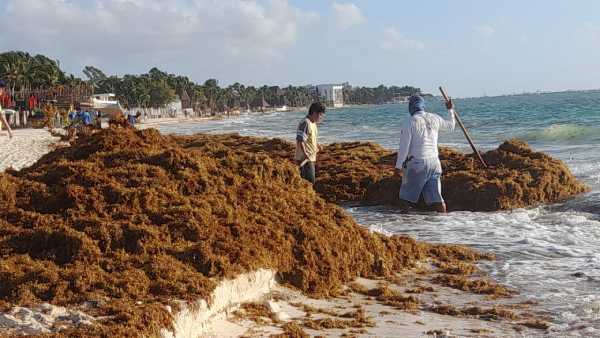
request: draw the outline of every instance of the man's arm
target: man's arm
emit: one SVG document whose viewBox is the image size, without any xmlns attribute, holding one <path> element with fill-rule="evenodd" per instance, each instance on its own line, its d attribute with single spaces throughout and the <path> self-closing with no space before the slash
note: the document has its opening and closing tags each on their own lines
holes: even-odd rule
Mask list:
<svg viewBox="0 0 600 338">
<path fill-rule="evenodd" d="M 446 102 L 446 107 L 448 110 L 449 117 L 450 118 L 446 119 L 439 117 L 440 129 L 443 129 L 453 131 L 455 128 L 456 121 L 455 123 L 454 105 L 453 102 L 450 98 L 450 100 Z"/>
<path fill-rule="evenodd" d="M 308 153 L 305 146 L 308 139 L 308 123 L 304 120 L 298 127 L 296 141 L 297 141 L 297 145 L 302 151 L 304 155 L 305 159 L 308 159 Z"/>
<path fill-rule="evenodd" d="M 403 126 L 401 130 L 401 134 L 400 138 L 399 147 L 397 155 L 397 159 L 395 168 L 397 174 L 401 174 L 403 170 L 402 166 L 407 156 L 409 151 L 410 143 L 412 137 L 411 132 L 411 126 L 410 119 L 407 119 Z"/>
<path fill-rule="evenodd" d="M 308 155 L 305 147 L 305 142 L 297 142 L 297 146 L 301 149 L 306 159 L 308 159 Z"/>
</svg>

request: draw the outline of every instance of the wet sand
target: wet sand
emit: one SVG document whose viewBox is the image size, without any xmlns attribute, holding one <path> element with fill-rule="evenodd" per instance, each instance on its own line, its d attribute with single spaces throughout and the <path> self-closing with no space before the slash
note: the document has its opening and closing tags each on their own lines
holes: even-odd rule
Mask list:
<svg viewBox="0 0 600 338">
<path fill-rule="evenodd" d="M 384 300 L 354 291 L 350 287 L 347 295 L 325 299 L 310 298 L 298 291 L 276 284 L 271 291 L 257 302 L 234 307 L 222 316 L 214 318 L 204 336 L 209 337 L 229 337 L 233 336 L 262 337 L 273 335 L 281 335 L 285 337 L 301 337 L 300 332 L 309 336 L 344 337 L 434 337 L 503 337 L 534 336 L 545 332 L 527 327 L 528 317 L 540 316 L 524 301 L 518 297 L 501 300 L 493 300 L 484 295 L 478 295 L 434 284 L 427 276 L 407 272 L 398 276 L 396 283 L 387 281 L 359 278 L 351 285 L 354 289 L 358 285 L 369 291 L 384 285 L 396 292 L 403 294 L 409 292 L 423 304 L 412 310 L 401 309 Z M 434 310 L 444 306 L 469 308 L 478 307 L 484 310 L 495 308 L 505 309 L 516 317 L 504 318 L 492 314 L 468 315 L 450 315 L 439 313 Z M 294 333 L 289 331 L 291 325 L 296 328 Z"/>
</svg>

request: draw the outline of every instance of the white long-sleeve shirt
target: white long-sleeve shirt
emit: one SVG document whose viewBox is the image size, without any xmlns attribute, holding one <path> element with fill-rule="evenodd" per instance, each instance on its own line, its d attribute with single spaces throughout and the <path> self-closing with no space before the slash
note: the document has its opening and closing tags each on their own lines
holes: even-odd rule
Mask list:
<svg viewBox="0 0 600 338">
<path fill-rule="evenodd" d="M 447 120 L 436 114 L 421 111 L 416 113 L 408 118 L 403 124 L 401 131 L 399 147 L 396 165 L 396 168 L 402 169 L 402 165 L 407 158 L 411 156 L 416 159 L 421 159 L 438 157 L 438 136 L 439 130 L 449 130 L 453 131 L 455 127 L 455 121 L 454 110 L 448 110 L 449 116 Z"/>
</svg>

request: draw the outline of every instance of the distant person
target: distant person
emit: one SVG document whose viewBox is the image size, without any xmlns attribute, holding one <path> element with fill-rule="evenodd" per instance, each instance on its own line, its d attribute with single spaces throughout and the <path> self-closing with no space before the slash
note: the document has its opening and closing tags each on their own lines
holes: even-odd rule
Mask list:
<svg viewBox="0 0 600 338">
<path fill-rule="evenodd" d="M 71 125 L 74 126 L 80 125 L 83 121 L 83 113 L 82 109 L 80 105 L 76 105 L 75 108 L 74 112 L 73 112 L 69 114 L 69 118 L 71 121 Z"/>
<path fill-rule="evenodd" d="M 135 115 L 130 111 L 128 114 L 128 122 L 130 126 L 135 128 L 136 123 L 137 123 L 140 116 L 141 116 L 141 112 L 138 111 Z"/>
<path fill-rule="evenodd" d="M 68 117 L 69 123 L 67 127 L 67 135 L 69 139 L 73 139 L 76 135 L 79 128 L 80 129 L 82 122 L 82 113 L 81 108 L 79 104 L 77 104 L 74 109 L 73 111 L 69 112 Z"/>
<path fill-rule="evenodd" d="M 299 124 L 297 131 L 295 155 L 295 159 L 298 165 L 299 165 L 301 177 L 309 181 L 314 185 L 316 179 L 315 166 L 317 155 L 320 149 L 318 142 L 318 130 L 317 125 L 322 119 L 325 113 L 325 108 L 320 102 L 314 102 L 309 108 L 308 114 Z"/>
<path fill-rule="evenodd" d="M 1 106 L 2 101 L 0 99 L 0 119 L 2 123 L 6 128 L 8 132 L 9 138 L 13 139 L 13 133 L 7 120 L 3 110 L 2 105 Z M 6 83 L 2 80 L 0 80 L 0 98 L 1 98 L 5 95 L 6 91 Z"/>
<path fill-rule="evenodd" d="M 76 125 L 78 122 L 79 106 L 77 106 L 77 107 L 69 112 L 67 116 L 68 120 L 68 124 L 66 128 L 68 138 L 71 139 L 75 136 L 76 130 L 75 132 Z"/>
<path fill-rule="evenodd" d="M 101 113 L 98 111 L 93 112 L 93 113 L 95 117 L 95 126 L 97 129 L 101 129 L 102 128 L 101 117 Z"/>
<path fill-rule="evenodd" d="M 93 120 L 92 115 L 89 111 L 85 110 L 82 110 L 81 113 L 81 118 L 80 116 L 82 123 L 86 126 L 90 126 L 93 124 Z"/>
<path fill-rule="evenodd" d="M 70 124 L 73 124 L 76 120 L 78 115 L 78 111 L 77 110 L 73 110 L 68 113 L 68 119 Z"/>
<path fill-rule="evenodd" d="M 441 180 L 442 170 L 438 155 L 438 130 L 454 130 L 455 125 L 454 106 L 451 100 L 445 104 L 450 116 L 447 120 L 436 114 L 426 112 L 424 99 L 417 94 L 409 98 L 409 111 L 410 115 L 402 126 L 396 166 L 396 174 L 402 177 L 402 183 L 399 194 L 400 201 L 414 205 L 418 202 L 421 194 L 428 207 L 437 212 L 445 213 L 447 209 L 441 193 Z"/>
</svg>

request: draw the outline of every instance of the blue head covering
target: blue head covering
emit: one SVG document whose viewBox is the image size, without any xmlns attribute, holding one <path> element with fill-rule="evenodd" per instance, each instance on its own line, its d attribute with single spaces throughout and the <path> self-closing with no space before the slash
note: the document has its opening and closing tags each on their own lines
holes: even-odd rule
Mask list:
<svg viewBox="0 0 600 338">
<path fill-rule="evenodd" d="M 409 102 L 409 111 L 411 115 L 413 115 L 417 112 L 422 111 L 424 111 L 425 107 L 425 102 L 423 98 L 418 95 L 414 95 L 410 97 Z"/>
<path fill-rule="evenodd" d="M 0 88 L 2 88 L 6 87 L 6 83 L 1 79 L 0 80 Z"/>
</svg>

